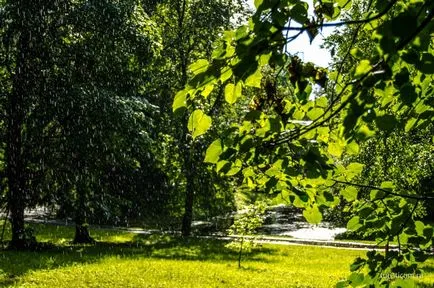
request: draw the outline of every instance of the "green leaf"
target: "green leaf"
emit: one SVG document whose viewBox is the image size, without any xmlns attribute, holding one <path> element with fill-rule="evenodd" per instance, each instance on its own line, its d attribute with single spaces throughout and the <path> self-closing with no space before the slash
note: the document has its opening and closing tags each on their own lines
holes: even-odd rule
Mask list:
<svg viewBox="0 0 434 288">
<path fill-rule="evenodd" d="M 380 130 L 386 131 L 390 131 L 394 129 L 399 123 L 395 116 L 391 115 L 382 115 L 384 116 L 379 116 L 375 119 L 377 126 Z"/>
<path fill-rule="evenodd" d="M 329 142 L 329 138 L 330 130 L 328 127 L 320 127 L 316 129 L 317 135 L 317 140 L 322 142 L 327 143 Z"/>
<path fill-rule="evenodd" d="M 350 163 L 347 167 L 347 171 L 350 171 L 354 173 L 359 174 L 363 171 L 364 165 L 360 163 L 354 162 L 352 163 Z"/>
<path fill-rule="evenodd" d="M 359 228 L 363 226 L 360 224 L 360 220 L 359 216 L 354 216 L 348 221 L 347 225 L 347 229 L 351 231 L 355 231 L 359 229 Z"/>
<path fill-rule="evenodd" d="M 352 1 L 350 0 L 337 0 L 337 4 L 343 9 L 347 9 L 351 8 Z"/>
<path fill-rule="evenodd" d="M 419 221 L 415 221 L 415 228 L 418 235 L 423 235 L 423 233 L 425 226 L 423 222 Z"/>
<path fill-rule="evenodd" d="M 242 91 L 242 84 L 243 83 L 239 82 L 235 85 L 229 82 L 225 87 L 224 92 L 225 96 L 225 100 L 230 104 L 234 104 L 241 95 Z"/>
<path fill-rule="evenodd" d="M 352 287 L 356 287 L 362 284 L 364 280 L 364 275 L 362 273 L 358 273 L 354 272 L 348 278 L 348 279 L 350 282 Z"/>
<path fill-rule="evenodd" d="M 414 118 L 412 118 L 408 120 L 405 126 L 405 131 L 406 133 L 410 131 L 414 126 L 417 123 L 418 119 Z"/>
<path fill-rule="evenodd" d="M 222 153 L 223 149 L 222 143 L 220 139 L 216 139 L 218 140 L 213 141 L 206 151 L 204 163 L 211 163 L 215 164 L 218 162 L 220 154 Z"/>
<path fill-rule="evenodd" d="M 229 79 L 232 77 L 233 73 L 232 69 L 229 67 L 224 67 L 226 68 L 222 69 L 221 74 L 219 80 L 223 83 L 224 83 Z"/>
<path fill-rule="evenodd" d="M 358 257 L 357 257 L 353 263 L 352 263 L 350 267 L 350 271 L 352 272 L 356 271 L 360 269 L 365 265 L 366 265 L 366 260 L 362 258 Z"/>
<path fill-rule="evenodd" d="M 392 191 L 395 187 L 394 183 L 391 181 L 384 181 L 382 182 L 380 187 L 386 190 Z"/>
<path fill-rule="evenodd" d="M 272 54 L 271 52 L 267 54 L 262 54 L 260 57 L 258 62 L 260 66 L 268 65 Z"/>
<path fill-rule="evenodd" d="M 315 105 L 318 107 L 323 108 L 327 108 L 328 106 L 328 101 L 326 97 L 324 96 L 320 97 L 315 99 Z"/>
<path fill-rule="evenodd" d="M 249 32 L 249 30 L 247 26 L 245 25 L 242 26 L 236 29 L 235 34 L 235 39 L 238 40 L 239 40 L 248 36 Z"/>
<path fill-rule="evenodd" d="M 308 19 L 308 8 L 307 3 L 303 2 L 298 2 L 290 11 L 290 17 L 297 22 L 301 24 L 305 24 Z"/>
<path fill-rule="evenodd" d="M 213 91 L 214 87 L 214 85 L 210 84 L 212 85 L 209 85 L 205 86 L 205 87 L 201 93 L 202 96 L 206 98 L 207 98 L 212 91 Z"/>
<path fill-rule="evenodd" d="M 371 65 L 369 60 L 361 60 L 359 64 L 356 68 L 354 77 L 356 78 L 360 78 L 362 76 L 366 74 L 370 71 L 371 67 Z"/>
<path fill-rule="evenodd" d="M 350 143 L 346 145 L 346 150 L 348 154 L 353 155 L 358 155 L 360 151 L 360 148 L 357 142 L 354 141 L 350 142 Z"/>
<path fill-rule="evenodd" d="M 371 190 L 370 195 L 370 200 L 372 201 L 380 199 L 383 199 L 385 197 L 385 193 L 384 191 L 373 189 L 375 190 Z"/>
<path fill-rule="evenodd" d="M 422 55 L 422 57 L 418 65 L 415 67 L 423 73 L 428 74 L 434 74 L 434 55 L 433 55 L 430 53 L 424 52 Z"/>
<path fill-rule="evenodd" d="M 181 108 L 186 108 L 186 104 L 187 92 L 184 90 L 180 90 L 175 96 L 172 106 L 172 111 L 174 112 Z"/>
<path fill-rule="evenodd" d="M 315 120 L 321 116 L 323 115 L 324 111 L 323 109 L 319 108 L 314 108 L 310 110 L 306 113 L 306 114 L 310 120 Z"/>
<path fill-rule="evenodd" d="M 307 208 L 303 211 L 303 215 L 308 222 L 312 224 L 319 224 L 322 220 L 322 214 L 319 210 L 319 209 L 315 204 L 313 207 L 309 207 Z"/>
<path fill-rule="evenodd" d="M 355 187 L 351 186 L 347 186 L 344 190 L 341 191 L 341 195 L 348 201 L 350 202 L 353 201 L 357 199 L 358 191 Z"/>
<path fill-rule="evenodd" d="M 236 99 L 236 96 L 234 96 L 235 92 L 235 85 L 232 83 L 228 83 L 225 87 L 224 92 L 226 103 L 227 101 L 230 105 L 231 104 L 235 103 Z"/>
<path fill-rule="evenodd" d="M 189 70 L 194 74 L 192 75 L 197 75 L 204 72 L 208 69 L 209 63 L 206 59 L 200 59 L 198 60 L 189 66 Z"/>
<path fill-rule="evenodd" d="M 188 122 L 188 129 L 192 135 L 193 139 L 194 139 L 203 134 L 211 127 L 212 121 L 211 117 L 210 117 L 203 113 L 203 111 L 199 109 L 196 109 L 190 116 Z"/>
<path fill-rule="evenodd" d="M 323 13 L 326 19 L 329 20 L 333 20 L 337 18 L 340 14 L 340 7 L 334 5 L 333 1 L 326 0 L 328 1 L 323 1 L 322 7 Z"/>
<path fill-rule="evenodd" d="M 400 87 L 400 91 L 399 96 L 402 102 L 405 104 L 410 106 L 411 105 L 417 100 L 418 96 L 416 92 L 416 88 L 410 83 L 405 83 L 404 85 Z"/>
<path fill-rule="evenodd" d="M 242 166 L 242 162 L 238 159 L 234 162 L 236 163 L 231 163 L 230 169 L 224 174 L 227 176 L 231 176 L 235 175 L 241 170 Z"/>
<path fill-rule="evenodd" d="M 245 85 L 251 87 L 260 88 L 261 86 L 262 75 L 261 70 L 259 67 L 253 74 L 249 75 L 245 81 Z"/>
<path fill-rule="evenodd" d="M 343 147 L 337 143 L 329 143 L 328 148 L 327 150 L 330 155 L 337 157 L 341 157 L 341 156 L 343 152 Z"/>
<path fill-rule="evenodd" d="M 216 171 L 219 172 L 226 172 L 230 169 L 231 163 L 229 161 L 225 160 L 220 160 L 222 161 L 218 161 L 216 165 Z"/>
<path fill-rule="evenodd" d="M 263 0 L 254 0 L 254 4 L 256 9 L 258 9 L 260 6 L 261 4 L 262 6 Z"/>
<path fill-rule="evenodd" d="M 357 131 L 357 138 L 361 140 L 365 140 L 369 138 L 374 136 L 375 135 L 375 131 L 371 130 L 367 125 L 363 125 L 359 127 Z"/>
<path fill-rule="evenodd" d="M 344 280 L 339 281 L 336 285 L 335 288 L 344 288 L 348 287 L 348 281 Z"/>
</svg>

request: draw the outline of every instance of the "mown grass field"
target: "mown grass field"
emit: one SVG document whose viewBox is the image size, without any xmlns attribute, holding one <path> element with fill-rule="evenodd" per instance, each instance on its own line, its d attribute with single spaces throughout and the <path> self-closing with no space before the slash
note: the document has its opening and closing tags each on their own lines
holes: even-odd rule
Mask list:
<svg viewBox="0 0 434 288">
<path fill-rule="evenodd" d="M 0 255 L 0 287 L 173 287 L 328 287 L 334 287 L 335 283 L 348 275 L 349 266 L 355 257 L 364 255 L 365 251 L 345 250 L 305 246 L 264 245 L 245 256 L 241 269 L 237 269 L 237 254 L 225 247 L 225 242 L 215 240 L 195 239 L 182 239 L 168 236 L 154 235 L 141 235 L 104 229 L 92 230 L 92 234 L 99 242 L 95 245 L 73 245 L 69 244 L 74 232 L 72 227 L 32 224 L 39 241 L 49 241 L 57 245 L 42 251 L 24 252 L 1 250 Z M 425 265 L 426 274 L 421 278 L 421 286 L 434 287 L 434 259 L 430 259 Z"/>
</svg>

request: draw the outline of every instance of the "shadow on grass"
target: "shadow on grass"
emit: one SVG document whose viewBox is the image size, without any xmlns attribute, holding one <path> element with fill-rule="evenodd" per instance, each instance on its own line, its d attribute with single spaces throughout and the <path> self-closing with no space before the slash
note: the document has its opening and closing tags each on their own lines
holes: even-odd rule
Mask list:
<svg viewBox="0 0 434 288">
<path fill-rule="evenodd" d="M 229 249 L 224 246 L 228 243 L 220 240 L 196 238 L 184 238 L 165 235 L 157 235 L 135 235 L 132 241 L 120 243 L 106 242 L 98 242 L 94 245 L 74 245 L 70 244 L 62 245 L 43 245 L 36 251 L 26 251 L 0 250 L 0 287 L 3 287 L 14 284 L 19 277 L 30 271 L 42 269 L 54 269 L 63 266 L 67 266 L 81 264 L 89 264 L 98 262 L 107 257 L 115 257 L 132 259 L 145 258 L 170 259 L 208 261 L 232 261 L 236 262 L 238 256 L 237 252 Z M 266 261 L 261 255 L 273 253 L 273 249 L 263 248 L 258 248 L 244 254 L 244 259 L 251 261 Z"/>
</svg>

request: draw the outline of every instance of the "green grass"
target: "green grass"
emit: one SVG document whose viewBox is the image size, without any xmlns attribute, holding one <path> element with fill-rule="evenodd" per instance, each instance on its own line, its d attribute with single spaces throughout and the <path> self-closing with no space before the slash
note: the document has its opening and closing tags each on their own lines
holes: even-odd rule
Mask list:
<svg viewBox="0 0 434 288">
<path fill-rule="evenodd" d="M 58 244 L 45 250 L 32 252 L 0 251 L 0 287 L 111 287 L 319 287 L 333 287 L 336 282 L 348 275 L 349 266 L 355 257 L 364 255 L 365 251 L 344 250 L 307 246 L 266 245 L 246 255 L 242 263 L 243 269 L 237 269 L 237 254 L 225 247 L 225 242 L 215 240 L 193 239 L 183 239 L 160 235 L 147 236 L 101 229 L 91 231 L 92 235 L 101 242 L 95 245 L 69 245 L 74 230 L 70 227 L 32 224 L 39 241 L 50 241 Z M 430 273 L 421 278 L 424 283 L 434 283 L 434 262 L 431 258 L 425 266 Z"/>
</svg>

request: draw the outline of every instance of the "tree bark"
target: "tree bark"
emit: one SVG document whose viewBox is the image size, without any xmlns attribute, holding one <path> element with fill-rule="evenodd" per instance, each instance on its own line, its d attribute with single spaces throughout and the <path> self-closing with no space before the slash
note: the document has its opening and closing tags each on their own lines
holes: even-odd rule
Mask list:
<svg viewBox="0 0 434 288">
<path fill-rule="evenodd" d="M 96 241 L 91 237 L 88 229 L 88 225 L 85 223 L 78 223 L 76 222 L 75 236 L 74 237 L 73 243 L 76 244 L 94 244 Z"/>
<path fill-rule="evenodd" d="M 76 188 L 78 197 L 77 200 L 75 224 L 76 225 L 75 234 L 74 238 L 73 243 L 78 244 L 92 244 L 96 242 L 90 235 L 87 222 L 87 210 L 86 206 L 87 198 L 87 192 L 85 186 L 86 185 L 83 181 L 79 181 L 79 182 Z"/>
<path fill-rule="evenodd" d="M 25 165 L 23 157 L 22 132 L 25 115 L 25 93 L 28 93 L 27 89 L 30 83 L 30 66 L 29 62 L 30 50 L 30 31 L 21 31 L 18 43 L 18 50 L 16 62 L 15 73 L 12 79 L 12 91 L 8 96 L 7 112 L 8 116 L 7 126 L 6 163 L 6 171 L 8 182 L 8 195 L 7 193 L 8 208 L 10 212 L 10 219 L 12 227 L 12 239 L 9 245 L 13 248 L 22 249 L 28 246 L 25 230 L 24 217 L 24 211 L 26 207 L 26 194 Z"/>
<path fill-rule="evenodd" d="M 193 218 L 193 214 L 194 194 L 194 176 L 190 171 L 186 171 L 186 180 L 187 184 L 186 187 L 186 191 L 184 205 L 184 214 L 183 216 L 181 232 L 183 237 L 187 237 L 191 235 L 191 226 Z M 189 159 L 186 161 L 189 163 Z M 192 165 L 188 165 L 192 168 Z"/>
<path fill-rule="evenodd" d="M 25 244 L 24 221 L 25 199 L 25 183 L 23 167 L 22 150 L 22 136 L 21 132 L 22 126 L 22 114 L 20 110 L 22 96 L 18 90 L 16 93 L 11 93 L 9 100 L 9 108 L 7 130 L 6 171 L 8 180 L 8 208 L 10 212 L 10 217 L 12 228 L 12 239 L 10 245 L 15 248 L 24 248 Z"/>
<path fill-rule="evenodd" d="M 184 212 L 182 222 L 181 232 L 183 237 L 187 237 L 191 235 L 191 227 L 193 216 L 194 192 L 194 178 L 195 178 L 192 160 L 193 150 L 193 142 L 189 137 L 189 132 L 187 126 L 188 119 L 186 114 L 185 116 L 182 125 L 183 130 L 181 144 L 183 148 L 181 150 L 183 153 L 183 170 L 186 180 L 186 187 L 184 205 Z M 183 0 L 177 3 L 180 5 L 177 7 L 178 21 L 178 39 L 179 43 L 184 43 L 184 25 L 187 1 Z M 187 77 L 188 53 L 181 45 L 178 51 L 179 55 L 181 72 L 181 77 L 180 82 L 181 86 L 185 86 L 187 82 Z"/>
</svg>

